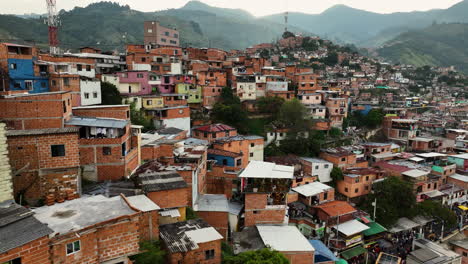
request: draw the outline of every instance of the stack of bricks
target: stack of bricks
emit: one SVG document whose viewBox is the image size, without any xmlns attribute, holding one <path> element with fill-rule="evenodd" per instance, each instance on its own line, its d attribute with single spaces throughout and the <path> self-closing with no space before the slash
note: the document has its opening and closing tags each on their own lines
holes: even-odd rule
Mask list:
<svg viewBox="0 0 468 264">
<path fill-rule="evenodd" d="M 12 179 L 11 168 L 9 163 L 7 145 L 5 133 L 5 124 L 0 123 L 0 203 L 8 201 L 13 199 L 13 192 Z"/>
</svg>

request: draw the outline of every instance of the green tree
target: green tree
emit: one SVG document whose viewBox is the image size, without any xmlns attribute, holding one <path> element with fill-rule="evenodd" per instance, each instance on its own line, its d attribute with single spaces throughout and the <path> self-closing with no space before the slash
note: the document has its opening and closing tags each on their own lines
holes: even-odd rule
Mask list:
<svg viewBox="0 0 468 264">
<path fill-rule="evenodd" d="M 166 252 L 165 251 L 161 249 L 161 246 L 160 241 L 146 241 L 140 243 L 140 250 L 144 253 L 141 253 L 131 258 L 135 261 L 136 264 L 161 264 L 165 263 L 165 256 Z"/>
<path fill-rule="evenodd" d="M 382 109 L 380 108 L 378 109 L 373 109 L 370 111 L 369 112 L 365 119 L 366 119 L 366 126 L 373 128 L 380 126 L 382 123 L 385 115 Z"/>
<path fill-rule="evenodd" d="M 336 186 L 338 182 L 344 179 L 343 171 L 338 167 L 333 167 L 332 171 L 331 171 L 330 175 L 332 179 L 334 186 Z"/>
<path fill-rule="evenodd" d="M 286 102 L 281 106 L 279 114 L 279 118 L 282 124 L 286 127 L 290 129 L 292 133 L 303 131 L 307 128 L 307 122 L 305 118 L 307 113 L 307 109 L 305 107 L 300 101 L 295 98 L 295 99 Z"/>
<path fill-rule="evenodd" d="M 263 114 L 269 114 L 271 115 L 273 120 L 277 120 L 282 105 L 283 105 L 285 101 L 283 98 L 279 97 L 273 97 L 269 96 L 267 97 L 262 97 L 258 99 L 256 104 L 258 112 L 262 113 Z"/>
<path fill-rule="evenodd" d="M 338 62 L 338 54 L 335 52 L 330 52 L 327 57 L 326 56 L 323 60 L 323 64 L 324 63 L 329 66 L 333 66 L 337 64 Z"/>
<path fill-rule="evenodd" d="M 451 210 L 447 207 L 444 206 L 440 203 L 435 201 L 427 200 L 420 203 L 417 206 L 417 210 L 418 214 L 426 216 L 430 218 L 435 218 L 441 220 L 443 220 L 446 227 L 451 228 L 456 226 L 457 224 L 457 215 Z"/>
<path fill-rule="evenodd" d="M 191 207 L 187 207 L 186 210 L 186 220 L 198 219 L 199 218 L 197 214 Z"/>
<path fill-rule="evenodd" d="M 296 36 L 292 33 L 293 32 L 285 31 L 282 36 L 282 38 L 286 39 L 285 38 L 295 37 Z"/>
<path fill-rule="evenodd" d="M 290 264 L 289 260 L 280 252 L 279 252 L 267 248 L 255 251 L 250 251 L 244 252 L 236 256 L 229 256 L 224 259 L 222 263 L 225 264 Z"/>
<path fill-rule="evenodd" d="M 101 91 L 102 105 L 121 105 L 122 103 L 122 97 L 117 87 L 114 85 L 108 82 L 102 82 L 101 85 Z"/>
<path fill-rule="evenodd" d="M 415 216 L 416 198 L 411 184 L 397 177 L 388 177 L 383 181 L 373 184 L 373 192 L 366 196 L 366 198 L 361 207 L 361 208 L 371 214 L 373 213 L 373 206 L 372 204 L 376 198 L 377 200 L 376 218 L 379 223 L 387 227 L 391 227 L 400 217 L 411 217 Z"/>
<path fill-rule="evenodd" d="M 155 128 L 153 122 L 151 118 L 147 117 L 142 109 L 138 110 L 137 110 L 134 102 L 133 101 L 130 105 L 130 115 L 131 123 L 135 125 L 138 125 L 143 126 L 143 130 L 144 132 L 148 131 L 156 129 Z"/>
<path fill-rule="evenodd" d="M 247 113 L 242 107 L 241 102 L 238 96 L 233 93 L 232 89 L 228 87 L 224 87 L 221 93 L 221 97 L 220 101 L 215 104 L 212 111 L 211 116 L 213 120 L 217 122 L 221 122 L 236 127 L 241 133 L 248 132 L 247 129 L 248 118 Z"/>
</svg>

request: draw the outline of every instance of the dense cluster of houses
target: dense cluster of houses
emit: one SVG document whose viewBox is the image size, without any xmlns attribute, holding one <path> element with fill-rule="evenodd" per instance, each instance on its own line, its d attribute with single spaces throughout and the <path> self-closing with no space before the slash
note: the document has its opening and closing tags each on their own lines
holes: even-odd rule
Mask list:
<svg viewBox="0 0 468 264">
<path fill-rule="evenodd" d="M 140 241 L 161 240 L 168 263 L 221 263 L 221 242 L 230 242 L 236 254 L 268 247 L 284 254 L 292 264 L 313 263 L 364 263 L 368 258 L 377 263 L 400 263 L 401 257 L 382 253 L 370 256 L 379 240 L 403 232 L 417 232 L 421 235 L 408 257 L 418 263 L 439 258 L 451 263 L 465 263 L 468 250 L 466 241 L 452 243 L 459 255 L 424 239 L 423 229 L 432 219 L 402 219 L 394 228 L 387 230 L 372 216 L 356 208 L 355 202 L 371 192 L 374 184 L 390 176 L 397 176 L 412 184 L 418 202 L 431 199 L 450 206 L 466 204 L 468 182 L 468 121 L 463 121 L 468 109 L 468 104 L 446 99 L 439 101 L 430 114 L 418 114 L 410 109 L 430 103 L 419 97 L 406 98 L 404 93 L 373 98 L 364 91 L 375 88 L 404 91 L 414 81 L 401 75 L 402 65 L 383 72 L 362 56 L 347 52 L 339 52 L 338 61 L 360 66 L 360 72 L 348 66 L 327 67 L 322 70 L 301 66 L 300 62 L 327 57 L 327 46 L 323 45 L 311 52 L 300 50 L 304 38 L 299 36 L 283 39 L 276 44 L 260 44 L 242 51 L 225 51 L 213 48 L 180 48 L 179 32 L 150 21 L 144 23 L 145 45 L 127 45 L 125 54 L 109 54 L 88 46 L 75 53 L 52 55 L 40 52 L 35 46 L 0 42 L 0 237 L 0 263 L 16 264 L 21 263 L 131 263 L 130 257 L 140 253 Z M 257 98 L 275 96 L 290 100 L 296 98 L 308 108 L 315 130 L 341 128 L 350 111 L 367 112 L 383 100 L 393 104 L 386 107 L 382 130 L 388 142 L 362 142 L 348 146 L 321 149 L 319 157 L 265 157 L 264 148 L 269 144 L 280 144 L 288 130 L 277 128 L 263 136 L 239 134 L 236 128 L 221 123 L 209 123 L 193 118 L 193 113 L 209 111 L 220 98 L 222 87 L 231 87 L 246 109 L 255 111 Z M 123 96 L 122 105 L 102 105 L 101 82 L 114 84 Z M 141 126 L 132 125 L 130 104 L 150 117 L 157 131 L 144 133 Z M 292 56 L 297 60 L 296 64 L 282 62 L 286 55 L 278 47 L 297 50 Z M 335 167 L 342 169 L 343 178 L 332 185 L 331 171 Z M 421 260 L 422 251 L 430 253 L 431 259 Z M 269 50 L 270 57 L 259 56 L 263 50 Z M 318 43 L 329 43 L 316 38 L 311 38 Z M 455 123 L 456 127 L 448 128 L 447 122 Z"/>
</svg>

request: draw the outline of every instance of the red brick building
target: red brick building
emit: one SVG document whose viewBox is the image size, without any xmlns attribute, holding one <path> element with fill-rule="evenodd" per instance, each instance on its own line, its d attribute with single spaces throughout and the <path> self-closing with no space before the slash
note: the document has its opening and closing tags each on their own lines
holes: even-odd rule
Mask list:
<svg viewBox="0 0 468 264">
<path fill-rule="evenodd" d="M 197 127 L 193 128 L 192 131 L 192 136 L 199 139 L 206 140 L 209 142 L 211 142 L 217 139 L 232 136 L 236 136 L 237 134 L 237 129 L 227 125 L 217 123 L 219 124 L 214 124 Z"/>
<path fill-rule="evenodd" d="M 241 179 L 241 186 L 245 199 L 245 218 L 244 223 L 246 227 L 261 224 L 281 224 L 287 222 L 286 214 L 287 212 L 287 195 L 290 189 L 294 171 L 294 167 L 288 166 L 277 165 L 273 163 L 256 161 L 252 161 L 239 176 Z"/>
<path fill-rule="evenodd" d="M 93 181 L 117 180 L 130 175 L 137 167 L 140 163 L 140 128 L 132 128 L 130 121 L 130 110 L 128 105 L 117 105 L 113 106 L 90 106 L 73 108 L 73 116 L 65 125 L 79 127 L 79 143 L 80 159 L 83 170 L 83 178 Z"/>
<path fill-rule="evenodd" d="M 32 211 L 16 204 L 11 204 L 6 207 L 0 207 L 0 263 L 14 264 L 18 263 L 25 264 L 47 264 L 51 263 L 49 255 L 49 235 L 53 233 L 51 229 L 36 219 Z"/>
<path fill-rule="evenodd" d="M 221 242 L 223 238 L 214 228 L 201 219 L 196 219 L 187 221 L 164 225 L 160 226 L 160 236 L 168 252 L 166 263 L 175 264 L 221 264 Z"/>
<path fill-rule="evenodd" d="M 7 132 L 9 156 L 11 166 L 14 170 L 16 175 L 13 179 L 14 192 L 15 198 L 19 201 L 25 201 L 31 204 L 36 204 L 38 201 L 47 197 L 51 201 L 56 200 L 73 199 L 77 197 L 79 193 L 80 163 L 78 139 L 78 135 L 79 129 L 74 127 L 69 127 L 65 128 L 34 129 L 30 130 L 11 130 Z"/>
<path fill-rule="evenodd" d="M 205 195 L 200 195 L 193 209 L 197 212 L 197 215 L 218 231 L 227 241 L 228 237 L 228 219 L 229 209 L 228 200 L 224 194 L 203 194 Z"/>
<path fill-rule="evenodd" d="M 4 109 L 0 113 L 0 119 L 6 123 L 8 129 L 32 129 L 55 128 L 63 128 L 66 121 L 67 121 L 71 118 L 72 110 L 72 104 L 70 92 L 49 92 L 51 93 L 27 94 L 19 94 L 5 95 L 0 97 L 0 109 Z"/>
<path fill-rule="evenodd" d="M 129 256 L 139 253 L 139 242 L 150 237 L 157 239 L 159 235 L 156 219 L 152 219 L 152 226 L 141 225 L 149 220 L 143 221 L 145 217 L 153 216 L 147 212 L 159 210 L 157 206 L 148 199 L 142 196 L 128 200 L 124 197 L 117 196 L 112 198 L 108 198 L 98 195 L 66 202 L 45 207 L 41 207 L 34 210 L 36 218 L 54 231 L 50 238 L 50 258 L 52 263 L 102 263 L 108 261 L 112 263 L 126 262 Z M 142 229 L 151 230 L 151 235 L 145 236 Z M 138 208 L 144 208 L 145 212 Z"/>
</svg>

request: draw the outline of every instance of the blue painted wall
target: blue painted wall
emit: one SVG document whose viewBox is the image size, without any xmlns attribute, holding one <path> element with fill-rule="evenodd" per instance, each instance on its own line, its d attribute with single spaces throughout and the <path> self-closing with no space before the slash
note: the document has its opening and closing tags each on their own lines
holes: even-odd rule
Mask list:
<svg viewBox="0 0 468 264">
<path fill-rule="evenodd" d="M 34 71 L 33 60 L 25 59 L 8 59 L 8 69 L 10 80 L 10 90 L 26 90 L 25 80 L 31 80 L 33 83 L 33 90 L 29 93 L 34 93 L 49 92 L 49 81 L 47 77 L 34 76 Z M 12 64 L 16 64 L 16 69 L 12 69 Z"/>
<path fill-rule="evenodd" d="M 216 160 L 216 164 L 219 165 L 223 165 L 223 160 L 226 160 L 226 166 L 234 167 L 235 165 L 235 159 L 231 157 L 222 156 L 220 155 L 208 154 L 207 158 L 210 160 Z"/>
</svg>

